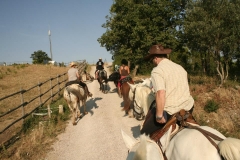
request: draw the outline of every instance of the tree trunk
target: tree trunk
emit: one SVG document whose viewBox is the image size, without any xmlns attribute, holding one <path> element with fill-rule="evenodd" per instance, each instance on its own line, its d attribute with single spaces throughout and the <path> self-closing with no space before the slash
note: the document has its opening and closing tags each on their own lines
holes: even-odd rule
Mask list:
<svg viewBox="0 0 240 160">
<path fill-rule="evenodd" d="M 133 71 L 133 72 L 132 76 L 135 77 L 138 69 L 139 67 L 139 65 L 136 65 Z"/>
</svg>

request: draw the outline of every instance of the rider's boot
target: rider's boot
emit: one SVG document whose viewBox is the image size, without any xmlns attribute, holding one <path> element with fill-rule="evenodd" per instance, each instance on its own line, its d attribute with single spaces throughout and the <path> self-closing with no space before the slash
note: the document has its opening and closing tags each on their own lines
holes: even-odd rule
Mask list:
<svg viewBox="0 0 240 160">
<path fill-rule="evenodd" d="M 89 97 L 92 97 L 92 93 L 90 93 L 86 85 L 85 90 L 86 92 Z"/>
</svg>

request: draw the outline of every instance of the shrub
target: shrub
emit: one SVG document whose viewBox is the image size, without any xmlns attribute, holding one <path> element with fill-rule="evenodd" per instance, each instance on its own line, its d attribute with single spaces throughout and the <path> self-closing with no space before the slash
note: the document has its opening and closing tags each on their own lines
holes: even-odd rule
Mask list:
<svg viewBox="0 0 240 160">
<path fill-rule="evenodd" d="M 208 100 L 204 108 L 205 111 L 209 113 L 212 112 L 216 112 L 219 107 L 219 104 L 217 103 L 213 100 Z"/>
</svg>

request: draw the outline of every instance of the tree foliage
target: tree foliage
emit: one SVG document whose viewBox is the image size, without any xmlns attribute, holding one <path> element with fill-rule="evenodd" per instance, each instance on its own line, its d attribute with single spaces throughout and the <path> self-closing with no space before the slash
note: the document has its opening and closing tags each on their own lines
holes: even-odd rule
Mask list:
<svg viewBox="0 0 240 160">
<path fill-rule="evenodd" d="M 160 43 L 166 47 L 175 48 L 179 45 L 179 40 L 176 38 L 178 33 L 177 32 L 176 27 L 181 25 L 183 17 L 183 12 L 186 2 L 177 0 L 115 0 L 110 10 L 110 16 L 106 16 L 106 23 L 101 26 L 106 28 L 106 32 L 98 39 L 98 42 L 109 51 L 114 56 L 116 60 L 125 58 L 133 63 L 131 64 L 142 64 L 142 58 L 147 54 L 149 49 L 151 45 L 155 44 Z"/>
<path fill-rule="evenodd" d="M 204 71 L 209 74 L 211 71 L 210 67 L 214 65 L 221 80 L 222 85 L 228 77 L 228 73 L 229 65 L 232 61 L 232 58 L 239 54 L 239 45 L 240 35 L 239 31 L 240 27 L 240 0 L 216 0 L 212 1 L 204 0 L 199 0 L 190 2 L 186 11 L 186 17 L 184 23 L 184 35 L 187 45 L 191 50 L 200 55 L 202 62 Z M 215 64 L 212 63 L 215 62 Z"/>
<path fill-rule="evenodd" d="M 120 62 L 122 58 L 129 60 L 133 66 L 138 64 L 142 73 L 148 73 L 152 66 L 143 61 L 143 57 L 148 54 L 148 51 L 151 45 L 160 43 L 164 46 L 170 48 L 174 51 L 170 54 L 170 59 L 180 64 L 189 71 L 197 73 L 200 72 L 211 76 L 216 75 L 220 76 L 221 84 L 227 80 L 229 73 L 234 74 L 239 73 L 238 69 L 240 57 L 236 63 L 233 63 L 231 59 L 239 57 L 240 28 L 240 0 L 157 0 L 115 0 L 110 9 L 110 16 L 106 16 L 106 22 L 101 26 L 106 28 L 106 32 L 97 41 L 104 47 L 114 56 L 114 62 Z M 232 71 L 228 72 L 230 67 Z"/>
<path fill-rule="evenodd" d="M 34 51 L 33 55 L 32 53 L 31 55 L 30 59 L 31 57 L 33 61 L 31 62 L 34 64 L 44 64 L 42 63 L 47 62 L 51 60 L 52 59 L 48 57 L 47 53 L 42 51 L 43 50 L 37 50 L 39 51 Z"/>
</svg>

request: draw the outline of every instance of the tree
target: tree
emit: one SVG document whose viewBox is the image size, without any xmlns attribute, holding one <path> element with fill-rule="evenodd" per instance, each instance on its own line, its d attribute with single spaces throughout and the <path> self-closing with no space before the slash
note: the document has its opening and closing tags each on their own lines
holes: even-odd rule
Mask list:
<svg viewBox="0 0 240 160">
<path fill-rule="evenodd" d="M 33 59 L 32 63 L 35 64 L 42 64 L 47 61 L 47 62 L 51 60 L 51 58 L 49 58 L 47 54 L 46 53 L 46 52 L 41 51 L 43 50 L 37 50 L 39 51 L 34 51 L 33 55 L 32 53 L 31 55 L 30 59 L 31 57 Z"/>
<path fill-rule="evenodd" d="M 151 45 L 155 44 L 160 43 L 166 47 L 176 48 L 180 44 L 177 37 L 178 35 L 176 27 L 181 25 L 183 17 L 184 12 L 184 8 L 186 4 L 186 0 L 179 1 L 179 0 L 115 0 L 115 3 L 111 7 L 110 12 L 111 16 L 106 16 L 106 23 L 101 26 L 107 30 L 98 40 L 102 47 L 104 47 L 113 55 L 115 60 L 118 61 L 124 57 L 126 59 L 130 61 L 134 68 L 134 64 L 142 64 L 142 58 L 147 54 L 149 49 Z M 140 65 L 141 68 L 143 65 Z"/>
<path fill-rule="evenodd" d="M 209 72 L 210 65 L 212 65 L 211 60 L 215 62 L 216 71 L 220 77 L 221 81 L 220 86 L 227 80 L 228 76 L 229 63 L 231 62 L 233 57 L 239 54 L 239 50 L 240 34 L 239 32 L 240 28 L 240 0 L 216 0 L 212 1 L 206 0 L 199 0 L 197 1 L 192 1 L 189 5 L 186 11 L 186 18 L 184 22 L 184 27 L 183 31 L 185 39 L 189 48 L 194 51 L 197 51 L 198 54 L 201 54 L 202 63 L 207 72 Z"/>
</svg>

